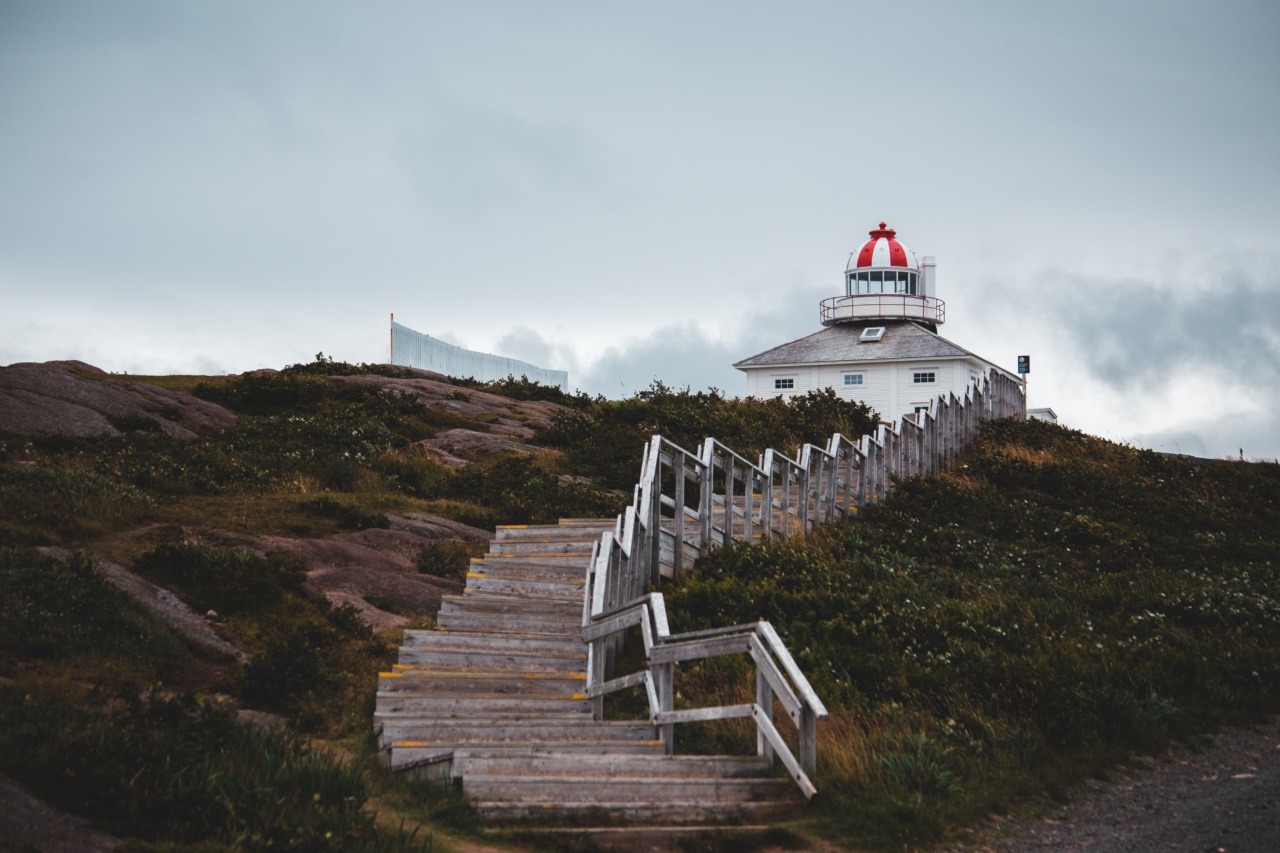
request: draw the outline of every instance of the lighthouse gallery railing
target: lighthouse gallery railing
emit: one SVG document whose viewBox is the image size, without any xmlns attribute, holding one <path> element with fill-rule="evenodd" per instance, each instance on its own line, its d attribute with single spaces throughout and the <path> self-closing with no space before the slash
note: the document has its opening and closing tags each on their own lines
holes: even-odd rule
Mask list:
<svg viewBox="0 0 1280 853">
<path fill-rule="evenodd" d="M 937 474 L 976 439 L 979 420 L 1026 414 L 1022 384 L 1007 374 L 993 370 L 970 385 L 962 399 L 949 393 L 932 401 L 929 406 L 854 442 L 837 433 L 822 447 L 806 444 L 795 459 L 770 448 L 754 464 L 711 437 L 696 454 L 655 434 L 645 449 L 632 503 L 595 546 L 587 577 L 582 636 L 588 647 L 587 692 L 597 719 L 602 719 L 604 695 L 643 685 L 648 698 L 651 722 L 660 727 L 670 752 L 676 723 L 743 717 L 756 723 L 758 756 L 780 758 L 807 798 L 816 794 L 816 721 L 828 718 L 828 712 L 771 625 L 764 621 L 699 632 L 670 634 L 660 580 L 690 567 L 699 555 L 728 541 L 783 537 L 850 516 L 857 508 L 887 496 L 893 477 Z M 734 654 L 749 654 L 756 671 L 755 701 L 749 704 L 675 710 L 674 664 Z M 633 673 L 613 678 L 613 661 L 627 630 L 640 628 L 648 667 Z M 775 697 L 798 730 L 799 756 L 795 756 L 774 724 Z"/>
</svg>

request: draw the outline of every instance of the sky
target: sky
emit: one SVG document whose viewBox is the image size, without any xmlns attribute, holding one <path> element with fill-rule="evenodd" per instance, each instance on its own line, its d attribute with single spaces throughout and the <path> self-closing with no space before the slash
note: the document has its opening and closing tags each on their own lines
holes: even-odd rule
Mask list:
<svg viewBox="0 0 1280 853">
<path fill-rule="evenodd" d="M 1029 405 L 1053 407 L 1063 424 L 1117 441 L 1192 455 L 1280 459 L 1280 3 L 1262 2 L 749 2 L 245 2 L 0 2 L 0 364 L 72 358 L 124 373 L 227 373 L 308 361 L 318 352 L 355 363 L 387 361 L 388 319 L 462 346 L 569 371 L 572 386 L 617 398 L 653 382 L 744 393 L 745 378 L 731 363 L 818 329 L 819 300 L 841 293 L 845 262 L 883 219 L 914 252 L 937 257 L 937 295 L 947 302 L 943 336 L 1005 367 L 1030 354 Z"/>
</svg>

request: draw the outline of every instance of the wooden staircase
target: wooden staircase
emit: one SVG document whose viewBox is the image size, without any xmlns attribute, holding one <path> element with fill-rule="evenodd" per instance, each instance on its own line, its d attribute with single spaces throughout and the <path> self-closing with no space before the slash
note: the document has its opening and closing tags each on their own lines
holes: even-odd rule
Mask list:
<svg viewBox="0 0 1280 853">
<path fill-rule="evenodd" d="M 501 526 L 486 558 L 472 562 L 465 593 L 444 598 L 435 631 L 407 631 L 394 672 L 380 674 L 375 719 L 382 756 L 391 767 L 442 781 L 457 781 L 482 817 L 495 821 L 635 823 L 676 825 L 731 824 L 759 820 L 803 802 L 790 780 L 774 778 L 767 758 L 674 756 L 649 721 L 595 721 L 586 692 L 587 647 L 582 641 L 583 589 L 593 546 L 615 523 L 610 520 L 563 520 L 558 526 Z"/>
</svg>

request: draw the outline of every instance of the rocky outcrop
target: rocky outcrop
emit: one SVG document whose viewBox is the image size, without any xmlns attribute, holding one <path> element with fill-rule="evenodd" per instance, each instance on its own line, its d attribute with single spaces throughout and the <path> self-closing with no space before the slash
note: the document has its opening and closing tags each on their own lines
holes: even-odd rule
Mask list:
<svg viewBox="0 0 1280 853">
<path fill-rule="evenodd" d="M 0 431 L 28 435 L 44 433 L 76 436 L 113 435 L 136 430 L 157 430 L 172 436 L 190 438 L 202 427 L 223 428 L 235 422 L 237 416 L 222 407 L 178 391 L 122 380 L 86 363 L 77 361 L 53 361 L 42 363 L 19 363 L 0 368 Z"/>
<path fill-rule="evenodd" d="M 566 410 L 562 405 L 544 401 L 520 401 L 482 391 L 461 388 L 448 382 L 444 376 L 432 372 L 405 368 L 409 378 L 399 378 L 370 375 L 332 377 L 351 384 L 371 385 L 416 397 L 427 406 L 464 417 L 488 420 L 490 432 L 526 439 L 533 437 L 536 429 L 549 426 L 554 413 Z"/>
<path fill-rule="evenodd" d="M 548 451 L 544 448 L 524 444 L 505 436 L 465 429 L 453 429 L 440 434 L 434 438 L 422 441 L 417 444 L 434 452 L 444 464 L 456 467 L 465 465 L 473 461 L 504 453 L 518 453 L 526 455 L 537 455 Z"/>
<path fill-rule="evenodd" d="M 459 582 L 418 572 L 414 559 L 420 549 L 430 543 L 461 539 L 484 541 L 492 539 L 492 533 L 450 520 L 419 513 L 388 513 L 390 529 L 374 528 L 319 538 L 257 537 L 252 546 L 260 551 L 281 550 L 301 560 L 308 569 L 308 584 L 322 593 L 334 605 L 350 604 L 358 610 L 362 621 L 374 628 L 402 627 L 411 620 L 401 613 L 434 614 L 439 610 L 442 594 L 460 592 L 464 586 Z M 384 610 L 372 602 L 390 604 L 397 613 Z"/>
</svg>

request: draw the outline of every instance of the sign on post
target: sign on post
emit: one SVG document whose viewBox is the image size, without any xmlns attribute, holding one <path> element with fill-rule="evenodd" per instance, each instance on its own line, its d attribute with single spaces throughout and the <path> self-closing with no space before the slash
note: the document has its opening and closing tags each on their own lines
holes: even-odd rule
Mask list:
<svg viewBox="0 0 1280 853">
<path fill-rule="evenodd" d="M 1023 375 L 1030 373 L 1030 355 L 1019 355 L 1017 358 L 1017 370 L 1018 374 Z"/>
</svg>

